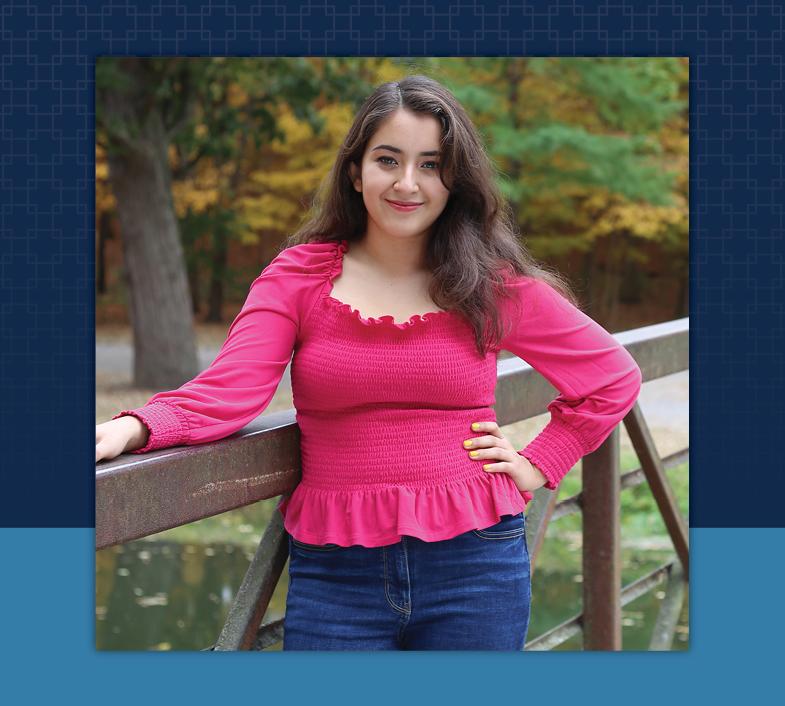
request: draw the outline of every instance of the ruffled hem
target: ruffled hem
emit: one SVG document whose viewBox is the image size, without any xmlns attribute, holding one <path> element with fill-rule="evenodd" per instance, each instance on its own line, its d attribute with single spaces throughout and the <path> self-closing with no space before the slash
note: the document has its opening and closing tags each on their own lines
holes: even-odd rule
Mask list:
<svg viewBox="0 0 785 706">
<path fill-rule="evenodd" d="M 328 294 L 323 299 L 343 314 L 347 314 L 365 326 L 386 326 L 400 330 L 404 330 L 420 324 L 425 324 L 435 319 L 447 316 L 451 316 L 453 312 L 444 310 L 435 311 L 412 315 L 406 322 L 396 323 L 392 315 L 385 315 L 378 317 L 364 317 L 358 310 Z M 338 242 L 335 259 L 328 277 L 329 287 L 331 291 L 333 281 L 342 271 L 343 257 L 349 248 L 348 240 L 344 239 Z"/>
<path fill-rule="evenodd" d="M 363 491 L 324 490 L 300 483 L 291 496 L 283 496 L 277 507 L 284 519 L 284 528 L 299 541 L 311 544 L 336 544 L 346 547 L 359 544 L 368 548 L 398 543 L 404 534 L 429 542 L 449 539 L 472 529 L 481 529 L 497 523 L 504 514 L 516 514 L 524 510 L 534 495 L 529 491 L 519 491 L 508 474 L 494 473 L 470 478 L 445 485 L 419 488 L 396 486 Z"/>
</svg>

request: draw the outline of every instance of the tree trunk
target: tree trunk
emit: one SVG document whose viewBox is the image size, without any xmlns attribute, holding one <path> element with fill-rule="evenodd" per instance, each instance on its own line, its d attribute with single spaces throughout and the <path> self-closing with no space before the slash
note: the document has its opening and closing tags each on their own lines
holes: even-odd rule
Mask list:
<svg viewBox="0 0 785 706">
<path fill-rule="evenodd" d="M 617 267 L 611 274 L 607 313 L 605 319 L 606 328 L 610 330 L 616 330 L 618 326 L 620 287 L 622 275 Z"/>
<path fill-rule="evenodd" d="M 189 288 L 191 294 L 192 310 L 195 317 L 199 315 L 201 311 L 201 284 L 199 268 L 198 264 L 194 261 L 190 265 L 186 264 L 187 276 Z"/>
<path fill-rule="evenodd" d="M 177 220 L 173 209 L 168 158 L 168 142 L 161 117 L 156 106 L 152 106 L 133 144 L 126 143 L 122 150 L 109 150 L 110 181 L 117 203 L 125 265 L 128 271 L 130 316 L 133 331 L 134 357 L 133 382 L 135 386 L 162 390 L 174 389 L 195 376 L 199 371 L 192 308 Z"/>
<path fill-rule="evenodd" d="M 218 220 L 220 225 L 215 229 L 212 239 L 212 253 L 208 299 L 208 311 L 206 321 L 213 323 L 219 323 L 223 321 L 223 309 L 226 277 L 231 236 L 230 226 L 226 226 L 226 219 L 223 212 Z M 236 208 L 235 203 L 244 172 L 243 168 L 249 136 L 247 131 L 242 131 L 238 138 L 237 156 L 233 171 L 218 207 L 224 210 Z"/>
<path fill-rule="evenodd" d="M 688 273 L 684 273 L 679 279 L 678 291 L 674 305 L 674 318 L 681 318 L 689 316 L 689 278 Z"/>
<path fill-rule="evenodd" d="M 682 302 L 682 308 L 681 317 L 685 317 L 689 316 L 689 308 L 690 304 L 689 293 L 689 276 L 686 272 L 682 280 L 683 295 Z"/>
<path fill-rule="evenodd" d="M 582 288 L 585 293 L 582 302 L 584 311 L 591 317 L 595 309 L 593 284 L 595 276 L 595 258 L 596 247 L 591 247 L 585 253 L 583 258 L 582 273 Z"/>
<path fill-rule="evenodd" d="M 621 286 L 628 260 L 629 236 L 627 232 L 621 232 L 617 252 L 612 254 L 612 258 L 613 268 L 612 272 L 610 294 L 608 302 L 608 311 L 606 319 L 607 329 L 614 330 L 618 329 L 619 307 L 621 296 Z"/>
<path fill-rule="evenodd" d="M 208 301 L 208 309 L 206 322 L 219 323 L 223 320 L 224 284 L 228 259 L 228 253 L 229 239 L 227 233 L 220 229 L 213 235 L 213 257 L 211 262 Z"/>
<path fill-rule="evenodd" d="M 609 300 L 611 296 L 613 269 L 613 258 L 615 250 L 615 233 L 612 232 L 603 239 L 602 266 L 597 266 L 594 278 L 594 284 L 596 295 L 594 299 L 596 303 L 593 312 L 593 317 L 601 324 L 605 324 L 609 311 Z"/>
<path fill-rule="evenodd" d="M 107 289 L 106 278 L 106 242 L 112 237 L 111 224 L 111 214 L 107 211 L 102 211 L 99 221 L 98 230 L 97 265 L 96 282 L 97 294 L 105 294 Z"/>
</svg>

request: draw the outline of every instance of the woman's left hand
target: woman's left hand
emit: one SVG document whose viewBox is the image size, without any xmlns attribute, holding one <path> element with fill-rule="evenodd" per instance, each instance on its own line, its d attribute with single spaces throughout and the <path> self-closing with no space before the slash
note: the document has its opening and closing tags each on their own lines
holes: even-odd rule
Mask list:
<svg viewBox="0 0 785 706">
<path fill-rule="evenodd" d="M 496 422 L 488 421 L 472 423 L 472 430 L 486 433 L 482 436 L 473 437 L 464 441 L 464 447 L 469 453 L 471 459 L 482 462 L 485 472 L 506 472 L 511 476 L 519 491 L 533 491 L 541 487 L 547 482 L 547 478 L 526 458 L 518 453 L 509 441 L 505 438 Z"/>
</svg>

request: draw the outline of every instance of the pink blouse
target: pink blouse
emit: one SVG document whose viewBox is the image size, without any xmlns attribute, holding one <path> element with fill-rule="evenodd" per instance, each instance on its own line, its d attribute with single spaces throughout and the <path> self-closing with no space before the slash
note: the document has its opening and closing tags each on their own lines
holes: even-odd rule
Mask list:
<svg viewBox="0 0 785 706">
<path fill-rule="evenodd" d="M 472 421 L 496 421 L 494 410 L 498 348 L 480 357 L 470 325 L 456 311 L 429 312 L 397 324 L 391 316 L 369 317 L 331 296 L 332 282 L 340 274 L 348 240 L 297 245 L 281 251 L 256 279 L 217 357 L 207 369 L 176 390 L 157 393 L 143 407 L 118 413 L 136 415 L 150 430 L 149 442 L 135 454 L 163 447 L 204 443 L 226 437 L 255 419 L 268 405 L 291 358 L 292 395 L 301 436 L 302 479 L 292 494 L 278 502 L 286 530 L 302 543 L 379 546 L 398 542 L 404 534 L 432 542 L 497 523 L 503 515 L 523 511 L 533 493 L 518 490 L 509 474 L 483 472 L 483 461 L 470 458 L 462 440 L 486 433 L 471 430 Z M 598 448 L 633 405 L 641 387 L 641 373 L 633 358 L 607 331 L 540 280 L 517 276 L 506 278 L 515 300 L 501 300 L 502 315 L 513 324 L 499 346 L 528 362 L 561 393 L 549 404 L 550 420 L 540 434 L 520 452 L 548 477 L 547 487 L 553 489 L 582 456 Z"/>
</svg>

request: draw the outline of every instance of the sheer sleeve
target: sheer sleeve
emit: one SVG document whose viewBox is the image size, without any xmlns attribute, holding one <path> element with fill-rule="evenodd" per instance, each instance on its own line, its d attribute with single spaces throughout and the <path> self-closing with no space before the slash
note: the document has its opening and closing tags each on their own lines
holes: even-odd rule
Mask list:
<svg viewBox="0 0 785 706">
<path fill-rule="evenodd" d="M 547 283 L 531 277 L 517 276 L 506 281 L 513 296 L 503 304 L 512 322 L 510 330 L 500 344 L 500 348 L 510 351 L 528 363 L 548 380 L 560 393 L 548 406 L 551 417 L 547 425 L 534 440 L 518 452 L 529 460 L 548 478 L 545 487 L 555 490 L 562 479 L 582 456 L 597 449 L 632 407 L 638 397 L 642 380 L 641 371 L 633 358 L 611 334 L 566 299 Z"/>
<path fill-rule="evenodd" d="M 160 448 L 209 442 L 231 435 L 261 414 L 271 400 L 291 358 L 302 321 L 306 318 L 326 280 L 334 249 L 333 244 L 315 243 L 296 245 L 281 251 L 253 282 L 243 306 L 231 325 L 226 338 L 217 356 L 207 369 L 175 390 L 156 393 L 143 407 L 118 413 L 113 419 L 126 415 L 133 415 L 142 421 L 150 432 L 147 445 L 132 453 L 141 453 Z"/>
</svg>

